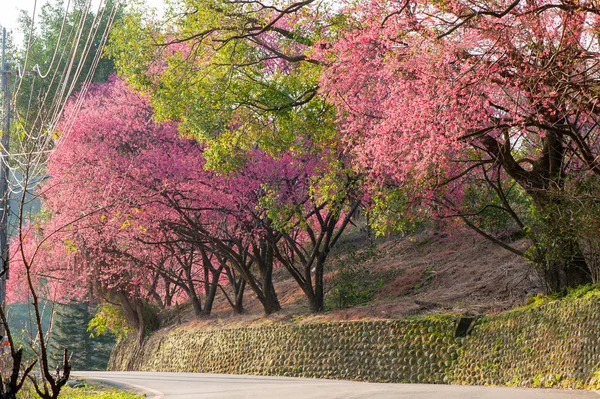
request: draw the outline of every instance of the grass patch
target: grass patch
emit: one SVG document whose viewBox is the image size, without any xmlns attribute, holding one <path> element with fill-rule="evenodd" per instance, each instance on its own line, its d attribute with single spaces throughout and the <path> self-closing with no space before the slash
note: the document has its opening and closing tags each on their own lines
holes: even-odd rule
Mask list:
<svg viewBox="0 0 600 399">
<path fill-rule="evenodd" d="M 74 388 L 64 387 L 61 391 L 59 398 L 64 399 L 141 399 L 145 398 L 145 395 L 124 391 L 99 383 L 92 383 L 86 382 L 85 386 L 80 388 Z M 19 399 L 39 399 L 39 397 L 35 391 L 33 386 L 30 382 L 17 395 Z"/>
<path fill-rule="evenodd" d="M 511 313 L 524 311 L 537 308 L 554 301 L 561 300 L 567 301 L 574 300 L 596 298 L 600 298 L 600 283 L 594 283 L 573 288 L 569 288 L 568 290 L 561 293 L 545 294 L 539 294 L 529 297 L 525 306 L 515 308 L 508 311 L 507 313 Z"/>
</svg>

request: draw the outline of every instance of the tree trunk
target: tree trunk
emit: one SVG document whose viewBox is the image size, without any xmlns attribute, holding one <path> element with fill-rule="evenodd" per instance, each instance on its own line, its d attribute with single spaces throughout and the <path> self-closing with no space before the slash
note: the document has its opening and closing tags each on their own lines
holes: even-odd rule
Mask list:
<svg viewBox="0 0 600 399">
<path fill-rule="evenodd" d="M 324 265 L 327 257 L 327 253 L 321 253 L 317 259 L 317 263 L 315 267 L 314 290 L 314 294 L 313 301 L 311 304 L 311 313 L 317 313 L 325 311 L 324 298 L 324 280 L 323 276 L 324 272 Z"/>
<path fill-rule="evenodd" d="M 255 256 L 256 256 L 260 274 L 262 289 L 264 297 L 261 301 L 266 315 L 272 314 L 281 310 L 281 307 L 276 293 L 274 287 L 272 278 L 274 257 L 273 256 L 273 249 L 269 244 L 262 242 L 259 248 L 255 248 Z"/>
<path fill-rule="evenodd" d="M 173 292 L 171 289 L 171 282 L 167 280 L 169 279 L 164 279 L 165 287 L 165 292 L 164 305 L 167 309 L 168 308 L 172 306 L 173 296 Z"/>
<path fill-rule="evenodd" d="M 238 315 L 244 313 L 243 300 L 246 283 L 245 280 L 242 279 L 239 283 L 236 288 L 235 297 L 235 301 L 233 309 L 233 313 Z"/>
<path fill-rule="evenodd" d="M 195 316 L 199 317 L 202 316 L 203 312 L 201 301 L 197 294 L 196 294 L 195 290 L 192 289 L 190 293 L 190 298 L 192 302 L 193 307 Z"/>
<path fill-rule="evenodd" d="M 186 277 L 186 290 L 191 300 L 193 307 L 195 316 L 199 318 L 202 314 L 203 309 L 202 308 L 201 298 L 197 295 L 196 289 L 191 273 L 191 264 L 190 267 L 186 267 L 185 271 Z"/>
<path fill-rule="evenodd" d="M 592 273 L 586 261 L 578 241 L 578 232 L 574 230 L 569 216 L 563 216 L 570 214 L 569 203 L 558 194 L 551 191 L 547 191 L 540 193 L 531 193 L 535 203 L 540 213 L 543 223 L 530 234 L 536 248 L 532 260 L 537 267 L 545 283 L 548 292 L 564 292 L 568 289 L 593 282 Z"/>
<path fill-rule="evenodd" d="M 121 291 L 116 295 L 128 325 L 133 327 L 137 337 L 137 344 L 140 345 L 143 341 L 145 327 L 143 317 L 143 310 L 141 305 L 141 301 L 135 298 L 131 298 L 125 293 Z"/>
<path fill-rule="evenodd" d="M 136 300 L 135 302 L 135 306 L 138 320 L 139 320 L 139 324 L 137 332 L 137 342 L 139 346 L 140 348 L 144 340 L 145 335 L 146 325 L 143 315 L 143 304 L 140 300 Z"/>
<path fill-rule="evenodd" d="M 269 315 L 276 312 L 280 311 L 281 307 L 276 294 L 273 286 L 272 281 L 263 280 L 263 284 L 266 288 L 265 292 L 265 299 L 263 303 L 263 307 L 266 315 Z"/>
<path fill-rule="evenodd" d="M 562 292 L 568 289 L 582 285 L 588 284 L 592 282 L 590 273 L 585 262 L 582 257 L 581 259 L 547 262 L 544 271 L 544 279 L 550 292 Z"/>
<path fill-rule="evenodd" d="M 233 289 L 233 300 L 229 301 L 232 308 L 234 314 L 241 314 L 244 312 L 243 303 L 243 299 L 246 285 L 246 281 L 243 277 L 243 275 L 238 278 L 236 275 L 235 269 L 231 268 L 224 264 L 224 269 L 230 285 Z"/>
<path fill-rule="evenodd" d="M 570 288 L 592 283 L 592 274 L 588 266 L 578 243 L 574 240 L 569 240 L 559 239 L 558 249 L 553 251 L 553 254 L 549 254 L 544 248 L 539 248 L 534 252 L 533 261 L 537 268 L 544 282 L 549 293 L 558 292 L 565 292 Z"/>
<path fill-rule="evenodd" d="M 203 316 L 207 317 L 211 314 L 218 287 L 218 285 L 222 270 L 222 266 L 220 268 L 213 271 L 210 284 L 206 292 L 205 308 L 204 309 Z"/>
<path fill-rule="evenodd" d="M 543 147 L 540 156 L 533 164 L 531 170 L 526 170 L 514 159 L 510 140 L 506 132 L 504 143 L 500 143 L 497 139 L 486 135 L 481 139 L 488 152 L 504 169 L 530 196 L 541 216 L 537 226 L 532 226 L 531 236 L 535 249 L 531 259 L 537 267 L 550 292 L 559 292 L 583 284 L 592 283 L 592 274 L 583 256 L 577 240 L 577 232 L 573 231 L 570 218 L 563 216 L 569 214 L 569 204 L 564 192 L 565 173 L 564 169 L 566 144 L 564 135 L 553 131 L 546 131 Z M 558 119 L 553 125 L 558 126 L 566 122 Z M 570 128 L 566 125 L 565 132 Z"/>
</svg>

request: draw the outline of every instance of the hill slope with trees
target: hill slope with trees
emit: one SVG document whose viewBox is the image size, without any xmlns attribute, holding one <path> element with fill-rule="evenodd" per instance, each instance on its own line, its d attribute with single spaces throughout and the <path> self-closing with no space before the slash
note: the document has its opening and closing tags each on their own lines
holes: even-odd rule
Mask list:
<svg viewBox="0 0 600 399">
<path fill-rule="evenodd" d="M 163 20 L 137 3 L 125 8 L 111 34 L 102 79 L 68 99 L 53 132 L 52 152 L 43 163 L 49 177 L 37 187 L 44 212 L 21 229 L 11 248 L 13 282 L 9 293 L 16 302 L 35 285 L 44 296 L 62 302 L 89 300 L 103 304 L 97 324 L 122 334 L 133 333 L 140 344 L 160 323 L 198 319 L 211 325 L 231 314 L 230 323 L 260 323 L 259 319 L 393 317 L 437 311 L 479 314 L 507 309 L 542 291 L 557 295 L 598 281 L 600 262 L 599 186 L 600 162 L 598 23 L 600 8 L 593 4 L 583 6 L 566 1 L 431 1 L 359 0 L 334 8 L 329 2 L 315 0 L 275 2 L 212 0 L 175 0 Z"/>
</svg>

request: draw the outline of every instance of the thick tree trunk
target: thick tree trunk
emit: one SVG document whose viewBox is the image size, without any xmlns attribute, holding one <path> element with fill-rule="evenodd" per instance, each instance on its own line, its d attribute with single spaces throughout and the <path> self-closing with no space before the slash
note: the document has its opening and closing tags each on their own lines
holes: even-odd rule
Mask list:
<svg viewBox="0 0 600 399">
<path fill-rule="evenodd" d="M 266 315 L 268 315 L 280 311 L 281 307 L 276 293 L 274 288 L 273 279 L 273 264 L 274 260 L 273 253 L 273 249 L 268 243 L 262 243 L 260 248 L 255 248 L 255 253 L 259 269 L 262 289 L 264 297 L 261 301 Z"/>
<path fill-rule="evenodd" d="M 308 296 L 307 294 L 308 303 L 309 301 L 309 306 L 311 313 L 319 313 L 324 311 L 324 304 L 322 299 L 320 299 L 315 295 Z"/>
<path fill-rule="evenodd" d="M 571 287 L 592 282 L 592 274 L 583 256 L 577 240 L 577 232 L 573 231 L 570 219 L 563 216 L 569 214 L 569 203 L 564 197 L 565 172 L 564 167 L 566 138 L 562 134 L 552 131 L 546 131 L 540 156 L 532 165 L 531 170 L 526 170 L 513 158 L 513 149 L 507 132 L 503 143 L 488 135 L 480 138 L 489 153 L 520 186 L 524 189 L 534 202 L 541 216 L 538 226 L 532 226 L 531 238 L 535 247 L 535 252 L 531 259 L 536 265 L 550 292 L 559 292 Z M 554 126 L 558 126 L 565 121 L 556 120 Z"/>
<path fill-rule="evenodd" d="M 269 276 L 269 279 L 263 279 L 263 287 L 266 288 L 264 292 L 265 296 L 264 300 L 263 305 L 264 310 L 267 315 L 280 311 L 281 307 L 272 282 Z"/>
<path fill-rule="evenodd" d="M 165 290 L 164 307 L 168 308 L 172 306 L 173 295 L 173 291 L 171 288 L 171 282 L 166 279 L 165 278 L 164 284 L 165 282 Z"/>
<path fill-rule="evenodd" d="M 593 282 L 592 273 L 584 257 L 577 238 L 578 234 L 571 225 L 571 219 L 562 215 L 569 215 L 569 203 L 556 193 L 549 190 L 548 191 L 531 193 L 535 203 L 544 219 L 544 223 L 540 228 L 532 232 L 532 238 L 536 247 L 532 260 L 536 265 L 545 283 L 548 292 L 563 292 L 568 289 Z"/>
<path fill-rule="evenodd" d="M 197 294 L 196 293 L 193 289 L 190 293 L 190 297 L 192 304 L 195 316 L 200 317 L 203 313 L 203 311 L 201 301 Z"/>
<path fill-rule="evenodd" d="M 143 310 L 141 307 L 140 301 L 134 298 L 130 298 L 125 292 L 118 292 L 116 296 L 120 305 L 128 325 L 133 326 L 137 339 L 138 346 L 143 342 L 145 327 L 143 317 Z"/>
<path fill-rule="evenodd" d="M 327 257 L 327 253 L 321 253 L 317 259 L 317 263 L 315 267 L 314 290 L 314 295 L 313 300 L 311 304 L 311 313 L 317 313 L 325 311 L 324 296 L 324 265 Z"/>
<path fill-rule="evenodd" d="M 186 268 L 185 271 L 186 283 L 184 289 L 190 297 L 194 311 L 195 317 L 200 317 L 203 311 L 202 306 L 201 300 L 196 291 L 196 289 L 191 272 L 191 268 Z"/>
<path fill-rule="evenodd" d="M 225 273 L 228 279 L 230 285 L 233 289 L 233 300 L 227 295 L 234 314 L 241 314 L 244 312 L 243 301 L 245 290 L 246 285 L 246 281 L 243 276 L 237 277 L 234 269 L 225 266 Z"/>
<path fill-rule="evenodd" d="M 143 304 L 141 301 L 137 300 L 136 299 L 135 304 L 137 318 L 139 321 L 137 332 L 137 341 L 140 348 L 144 340 L 146 329 L 146 324 L 145 322 L 143 312 L 144 314 Z"/>
<path fill-rule="evenodd" d="M 574 287 L 587 284 L 592 282 L 587 265 L 583 259 L 578 260 L 571 260 L 547 262 L 543 271 L 544 275 L 544 279 L 547 285 L 549 292 L 561 292 Z"/>
</svg>

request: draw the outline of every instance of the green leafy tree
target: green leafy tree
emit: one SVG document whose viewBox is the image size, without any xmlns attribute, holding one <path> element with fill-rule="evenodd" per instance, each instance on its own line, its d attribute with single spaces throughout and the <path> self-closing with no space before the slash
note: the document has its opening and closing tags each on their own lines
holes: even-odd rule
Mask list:
<svg viewBox="0 0 600 399">
<path fill-rule="evenodd" d="M 181 1 L 172 6 L 167 23 L 159 23 L 142 7 L 133 7 L 112 32 L 109 54 L 114 57 L 118 70 L 132 85 L 149 94 L 158 120 L 178 120 L 183 134 L 196 138 L 208 146 L 206 153 L 209 167 L 230 170 L 252 148 L 257 147 L 274 154 L 287 150 L 307 151 L 312 146 L 335 146 L 337 135 L 334 111 L 318 93 L 321 66 L 309 57 L 312 47 L 318 40 L 330 17 L 324 6 L 311 8 L 286 2 L 281 9 L 265 7 L 258 2 L 202 1 Z"/>
</svg>

